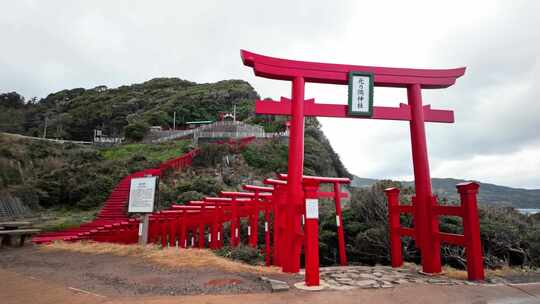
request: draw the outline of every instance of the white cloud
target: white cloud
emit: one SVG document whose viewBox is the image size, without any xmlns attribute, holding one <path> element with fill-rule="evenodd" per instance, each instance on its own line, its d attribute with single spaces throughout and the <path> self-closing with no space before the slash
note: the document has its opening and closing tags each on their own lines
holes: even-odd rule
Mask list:
<svg viewBox="0 0 540 304">
<path fill-rule="evenodd" d="M 436 160 L 432 171 L 434 176 L 441 177 L 450 177 L 468 179 L 475 179 L 479 176 L 483 177 L 482 181 L 492 183 L 499 184 L 503 181 L 511 178 L 512 182 L 510 185 L 517 187 L 528 188 L 538 188 L 539 184 L 538 173 L 540 166 L 540 145 L 526 146 L 525 149 L 508 154 L 488 155 L 477 155 L 469 159 L 457 160 Z"/>
<path fill-rule="evenodd" d="M 159 1 L 5 1 L 1 3 L 0 35 L 3 41 L 0 56 L 0 91 L 17 91 L 28 97 L 46 95 L 51 92 L 67 88 L 106 85 L 110 87 L 148 80 L 153 77 L 178 77 L 200 82 L 208 82 L 231 78 L 248 80 L 263 97 L 277 98 L 290 95 L 289 83 L 255 77 L 249 68 L 242 66 L 238 50 L 243 48 L 272 56 L 313 61 L 388 66 L 441 68 L 467 66 L 467 74 L 452 88 L 424 92 L 424 101 L 435 107 L 455 110 L 456 124 L 428 124 L 428 141 L 433 177 L 463 177 L 513 186 L 540 187 L 540 167 L 538 162 L 540 99 L 540 23 L 536 15 L 540 8 L 538 1 L 293 1 L 256 2 L 252 1 L 209 1 L 201 2 Z M 412 170 L 408 122 L 322 119 L 323 129 L 351 172 L 361 176 L 384 178 L 410 177 Z M 321 102 L 346 103 L 346 86 L 309 85 L 305 94 Z M 377 105 L 396 105 L 407 100 L 404 90 L 377 88 L 375 99 Z M 510 168 L 522 170 L 514 174 L 501 174 Z"/>
</svg>

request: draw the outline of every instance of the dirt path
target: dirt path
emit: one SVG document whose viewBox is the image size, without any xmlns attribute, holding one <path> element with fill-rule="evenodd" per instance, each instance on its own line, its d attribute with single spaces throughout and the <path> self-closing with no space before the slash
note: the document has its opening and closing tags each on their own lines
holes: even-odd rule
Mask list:
<svg viewBox="0 0 540 304">
<path fill-rule="evenodd" d="M 523 304 L 540 303 L 540 284 L 475 285 L 445 286 L 429 284 L 403 284 L 394 288 L 338 290 L 308 292 L 294 289 L 283 293 L 269 293 L 268 287 L 258 279 L 259 274 L 230 272 L 214 268 L 183 268 L 177 269 L 165 268 L 138 257 L 123 257 L 106 254 L 85 254 L 67 251 L 46 251 L 31 246 L 20 249 L 9 249 L 0 251 L 0 304 L 30 303 L 35 304 L 70 303 L 80 304 L 93 303 L 146 303 L 157 304 L 180 303 L 308 303 L 312 304 L 323 303 L 428 303 Z M 301 279 L 298 277 L 288 277 L 288 281 Z"/>
<path fill-rule="evenodd" d="M 109 298 L 102 296 L 74 290 L 65 285 L 50 283 L 34 277 L 0 269 L 0 277 L 2 282 L 0 285 L 0 303 L 7 304 L 33 303 L 38 304 L 69 303 L 74 304 L 101 303 L 109 301 Z"/>
<path fill-rule="evenodd" d="M 47 251 L 31 246 L 21 248 L 2 250 L 0 254 L 0 269 L 10 271 L 27 277 L 31 277 L 49 282 L 84 290 L 108 296 L 163 295 L 218 294 L 235 293 L 262 293 L 271 291 L 269 286 L 260 280 L 258 274 L 246 272 L 229 272 L 214 267 L 192 268 L 183 267 L 177 268 L 167 267 L 153 263 L 139 257 L 125 257 L 106 254 L 88 254 L 66 251 Z"/>
<path fill-rule="evenodd" d="M 408 287 L 400 287 L 395 289 L 373 290 L 338 291 L 316 292 L 293 292 L 281 294 L 260 294 L 209 296 L 198 296 L 161 298 L 129 299 L 117 299 L 107 303 L 120 303 L 124 304 L 131 303 L 160 304 L 203 304 L 218 303 L 229 304 L 240 303 L 297 304 L 304 303 L 317 304 L 321 303 L 344 304 L 354 303 L 385 304 L 420 304 L 427 303 L 431 304 L 462 303 L 485 304 L 489 303 L 498 304 L 540 304 L 540 298 L 528 295 L 507 286 L 499 287 L 485 287 L 471 286 L 458 288 L 454 286 L 415 285 Z M 540 295 L 540 289 L 536 288 L 537 294 Z"/>
<path fill-rule="evenodd" d="M 54 283 L 5 270 L 0 270 L 2 281 L 0 285 L 0 300 L 1 304 L 30 303 L 37 304 L 70 303 L 78 304 L 97 303 L 117 304 L 128 303 L 166 304 L 173 303 L 180 304 L 225 303 L 229 304 L 244 303 L 310 303 L 314 304 L 321 303 L 405 303 L 468 303 L 481 304 L 486 303 L 507 304 L 525 304 L 540 303 L 540 284 L 512 286 L 451 286 L 417 285 L 402 286 L 394 289 L 364 290 L 312 292 L 295 291 L 284 293 L 270 294 L 214 295 L 149 297 L 145 296 L 105 296 L 71 288 L 66 285 Z"/>
</svg>

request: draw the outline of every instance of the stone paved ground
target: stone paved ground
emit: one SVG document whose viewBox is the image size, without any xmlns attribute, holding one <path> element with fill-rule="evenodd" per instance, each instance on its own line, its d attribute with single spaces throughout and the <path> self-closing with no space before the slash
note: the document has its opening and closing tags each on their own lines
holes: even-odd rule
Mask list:
<svg viewBox="0 0 540 304">
<path fill-rule="evenodd" d="M 326 288 L 336 290 L 347 290 L 359 288 L 391 288 L 403 284 L 423 284 L 446 285 L 471 285 L 486 284 L 505 283 L 504 279 L 496 278 L 491 279 L 486 282 L 479 283 L 445 277 L 444 275 L 434 276 L 430 276 L 420 273 L 418 267 L 411 265 L 411 266 L 400 268 L 393 268 L 386 266 L 376 266 L 372 267 L 368 266 L 329 267 L 324 267 L 320 268 L 320 274 L 321 282 Z"/>
</svg>

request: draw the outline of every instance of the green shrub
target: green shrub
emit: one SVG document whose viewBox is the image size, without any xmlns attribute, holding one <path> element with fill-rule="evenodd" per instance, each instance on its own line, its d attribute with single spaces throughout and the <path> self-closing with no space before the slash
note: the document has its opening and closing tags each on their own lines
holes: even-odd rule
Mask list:
<svg viewBox="0 0 540 304">
<path fill-rule="evenodd" d="M 241 244 L 241 245 L 232 248 L 230 247 L 224 247 L 220 249 L 215 251 L 217 255 L 232 259 L 233 260 L 240 261 L 252 265 L 258 265 L 262 264 L 264 260 L 263 256 L 258 249 L 253 247 Z"/>
<path fill-rule="evenodd" d="M 481 236 L 485 255 L 491 255 L 505 262 L 510 265 L 525 265 L 528 261 L 528 254 L 526 251 L 526 244 L 525 235 L 535 232 L 534 225 L 532 228 L 527 220 L 527 216 L 521 214 L 512 208 L 496 208 L 483 206 L 479 211 Z"/>
<path fill-rule="evenodd" d="M 4 158 L 0 158 L 0 187 L 6 187 L 9 185 L 16 185 L 22 183 L 22 178 L 21 173 L 18 169 L 15 162 Z"/>
<path fill-rule="evenodd" d="M 160 203 L 158 207 L 161 208 L 161 207 L 165 208 L 170 207 L 171 204 L 183 204 L 189 201 L 200 200 L 206 195 L 197 191 L 192 190 L 188 191 L 181 191 L 177 188 L 173 186 L 166 183 L 160 183 L 159 196 Z"/>
<path fill-rule="evenodd" d="M 201 199 L 203 199 L 205 195 L 197 191 L 186 191 L 188 192 L 184 192 L 179 195 L 176 200 L 176 203 L 185 203 L 189 201 L 203 200 Z"/>
<path fill-rule="evenodd" d="M 13 196 L 18 197 L 23 203 L 25 205 L 32 209 L 36 209 L 39 205 L 39 200 L 40 194 L 36 188 L 30 185 L 22 184 L 11 188 L 13 189 L 12 190 Z"/>
<path fill-rule="evenodd" d="M 527 243 L 526 248 L 527 246 L 528 252 L 528 258 L 530 259 L 530 263 L 536 267 L 540 267 L 540 227 L 536 225 L 536 227 L 526 234 L 525 239 Z"/>
<path fill-rule="evenodd" d="M 149 131 L 149 125 L 146 123 L 138 121 L 138 122 L 131 123 L 124 128 L 124 130 L 125 138 L 132 141 L 138 141 L 142 140 Z"/>
<path fill-rule="evenodd" d="M 181 204 L 193 200 L 200 200 L 206 196 L 215 196 L 224 189 L 222 183 L 214 178 L 202 175 L 204 176 L 195 176 L 183 177 L 177 180 L 175 184 L 168 182 L 166 177 L 160 184 L 160 203 L 159 207 L 168 207 L 172 204 Z"/>
<path fill-rule="evenodd" d="M 248 165 L 262 170 L 266 172 L 286 172 L 287 168 L 288 150 L 287 146 L 278 140 L 270 140 L 260 144 L 250 144 L 241 152 Z"/>
<path fill-rule="evenodd" d="M 219 164 L 221 164 L 225 156 L 231 153 L 229 145 L 211 144 L 205 144 L 201 146 L 200 152 L 193 160 L 193 165 L 199 167 L 214 167 Z"/>
</svg>

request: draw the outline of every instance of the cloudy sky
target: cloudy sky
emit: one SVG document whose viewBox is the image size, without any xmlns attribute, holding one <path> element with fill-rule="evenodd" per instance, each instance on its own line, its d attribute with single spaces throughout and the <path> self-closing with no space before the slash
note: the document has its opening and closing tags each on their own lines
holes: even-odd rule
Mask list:
<svg viewBox="0 0 540 304">
<path fill-rule="evenodd" d="M 244 49 L 272 56 L 310 61 L 402 67 L 447 68 L 467 66 L 467 73 L 452 88 L 425 92 L 423 100 L 434 108 L 455 110 L 456 124 L 428 124 L 427 131 L 432 177 L 451 177 L 477 180 L 516 187 L 540 188 L 540 38 L 540 1 L 213 1 L 105 1 L 0 1 L 0 38 L 0 92 L 16 91 L 27 97 L 43 97 L 54 91 L 75 87 L 116 86 L 144 81 L 154 77 L 178 77 L 198 82 L 208 82 L 234 78 L 249 81 L 262 97 L 290 96 L 290 83 L 255 77 L 250 69 L 240 64 L 239 49 Z M 322 122 L 324 131 L 349 170 L 357 176 L 379 178 L 412 179 L 412 164 L 408 122 L 323 118 Z M 346 103 L 347 86 L 316 85 L 308 84 L 305 97 L 328 103 Z M 375 88 L 375 105 L 396 105 L 406 101 L 405 90 L 399 89 Z"/>
</svg>

